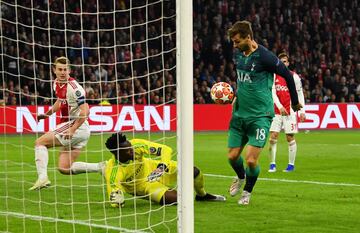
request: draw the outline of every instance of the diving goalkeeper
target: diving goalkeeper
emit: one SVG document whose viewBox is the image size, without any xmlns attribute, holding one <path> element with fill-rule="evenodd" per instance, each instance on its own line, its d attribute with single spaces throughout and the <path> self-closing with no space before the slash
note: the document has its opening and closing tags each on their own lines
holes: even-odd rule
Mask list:
<svg viewBox="0 0 360 233">
<path fill-rule="evenodd" d="M 177 162 L 171 160 L 172 150 L 169 146 L 140 139 L 127 140 L 125 135 L 121 133 L 114 133 L 109 137 L 105 143 L 110 152 L 114 155 L 111 159 L 107 161 L 103 174 L 106 180 L 107 192 L 112 207 L 124 206 L 124 193 L 128 193 L 132 195 L 151 199 L 151 200 L 160 204 L 171 204 L 177 202 L 177 191 L 171 188 L 176 184 L 177 176 Z M 194 187 L 196 194 L 195 201 L 225 201 L 226 197 L 219 195 L 208 194 L 204 189 L 204 179 L 203 175 L 199 169 L 194 166 Z"/>
</svg>

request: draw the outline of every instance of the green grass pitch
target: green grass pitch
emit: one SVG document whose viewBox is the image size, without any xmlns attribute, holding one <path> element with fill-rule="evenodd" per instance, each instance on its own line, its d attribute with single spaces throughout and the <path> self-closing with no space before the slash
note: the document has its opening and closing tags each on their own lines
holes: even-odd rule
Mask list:
<svg viewBox="0 0 360 233">
<path fill-rule="evenodd" d="M 312 131 L 307 134 L 301 132 L 297 135 L 298 153 L 295 172 L 289 173 L 280 172 L 287 166 L 287 146 L 284 135 L 280 135 L 278 147 L 277 163 L 278 173 L 268 173 L 268 156 L 267 145 L 260 157 L 261 172 L 249 206 L 237 206 L 238 197 L 229 197 L 228 188 L 234 173 L 226 160 L 227 146 L 227 132 L 204 132 L 195 134 L 195 157 L 194 162 L 206 175 L 206 188 L 208 192 L 222 194 L 228 198 L 225 203 L 195 203 L 195 232 L 203 233 L 220 232 L 327 232 L 360 232 L 360 139 L 358 131 Z M 169 232 L 177 232 L 177 206 L 162 206 L 129 196 L 123 209 L 112 209 L 106 202 L 103 180 L 99 174 L 81 174 L 73 177 L 62 175 L 56 171 L 57 150 L 50 150 L 49 163 L 49 177 L 54 185 L 50 188 L 39 191 L 27 191 L 36 179 L 33 146 L 35 135 L 18 135 L 14 136 L 0 136 L 0 232 L 142 232 Z M 104 149 L 103 144 L 108 134 L 92 135 L 85 152 L 77 160 L 95 162 L 109 158 L 110 154 Z M 172 147 L 176 147 L 176 139 L 172 133 L 136 134 L 136 136 L 153 140 L 160 139 Z"/>
</svg>

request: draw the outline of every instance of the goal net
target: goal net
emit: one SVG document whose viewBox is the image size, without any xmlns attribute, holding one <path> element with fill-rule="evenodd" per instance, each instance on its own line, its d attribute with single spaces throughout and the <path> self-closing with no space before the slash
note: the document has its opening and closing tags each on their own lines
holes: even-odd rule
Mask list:
<svg viewBox="0 0 360 233">
<path fill-rule="evenodd" d="M 63 175 L 57 170 L 59 148 L 49 148 L 48 174 L 52 184 L 49 188 L 33 191 L 28 190 L 38 178 L 34 161 L 34 141 L 46 132 L 54 129 L 59 121 L 59 115 L 54 114 L 46 120 L 36 122 L 36 113 L 44 113 L 50 109 L 56 98 L 53 88 L 54 75 L 52 71 L 53 62 L 57 57 L 66 56 L 71 62 L 71 74 L 85 89 L 87 102 L 90 106 L 89 122 L 91 131 L 90 139 L 77 160 L 94 163 L 109 160 L 112 156 L 105 146 L 106 139 L 114 132 L 123 131 L 129 139 L 140 138 L 168 145 L 173 148 L 173 159 L 177 160 L 176 107 L 177 100 L 176 67 L 176 0 L 141 0 L 137 1 L 121 0 L 96 0 L 78 1 L 0 0 L 1 48 L 0 68 L 1 72 L 0 107 L 0 231 L 11 232 L 168 232 L 177 232 L 178 211 L 176 206 L 162 205 L 149 201 L 150 196 L 139 196 L 125 195 L 125 208 L 113 208 L 109 205 L 105 182 L 100 174 L 90 173 L 69 176 Z"/>
</svg>

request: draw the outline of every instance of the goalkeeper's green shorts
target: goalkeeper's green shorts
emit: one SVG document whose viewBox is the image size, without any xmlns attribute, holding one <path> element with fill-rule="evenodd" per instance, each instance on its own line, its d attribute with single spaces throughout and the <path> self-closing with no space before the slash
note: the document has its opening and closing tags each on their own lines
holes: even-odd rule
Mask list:
<svg viewBox="0 0 360 233">
<path fill-rule="evenodd" d="M 272 118 L 268 117 L 264 117 L 245 119 L 240 118 L 233 116 L 230 122 L 228 137 L 228 147 L 231 148 L 242 147 L 246 145 L 246 144 L 262 148 L 265 146 L 267 138 L 269 134 L 269 129 L 271 124 Z"/>
</svg>

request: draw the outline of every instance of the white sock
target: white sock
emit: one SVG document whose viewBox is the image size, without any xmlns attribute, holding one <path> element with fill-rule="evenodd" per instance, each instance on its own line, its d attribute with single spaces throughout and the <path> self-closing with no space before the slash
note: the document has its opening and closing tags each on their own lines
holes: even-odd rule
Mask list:
<svg viewBox="0 0 360 233">
<path fill-rule="evenodd" d="M 275 139 L 270 139 L 270 164 L 274 164 L 276 163 L 276 159 L 277 145 L 277 140 Z"/>
<path fill-rule="evenodd" d="M 289 164 L 294 165 L 295 161 L 295 159 L 297 151 L 297 145 L 295 140 L 292 141 L 288 143 L 289 159 Z"/>
<path fill-rule="evenodd" d="M 70 171 L 71 169 L 71 174 L 91 173 L 94 172 L 101 172 L 101 168 L 100 163 L 94 163 L 78 162 L 74 162 L 71 166 Z"/>
<path fill-rule="evenodd" d="M 48 156 L 48 152 L 47 147 L 43 146 L 35 146 L 35 160 L 37 172 L 38 174 L 38 178 L 42 180 L 45 179 L 47 179 L 48 175 L 47 174 Z"/>
</svg>

